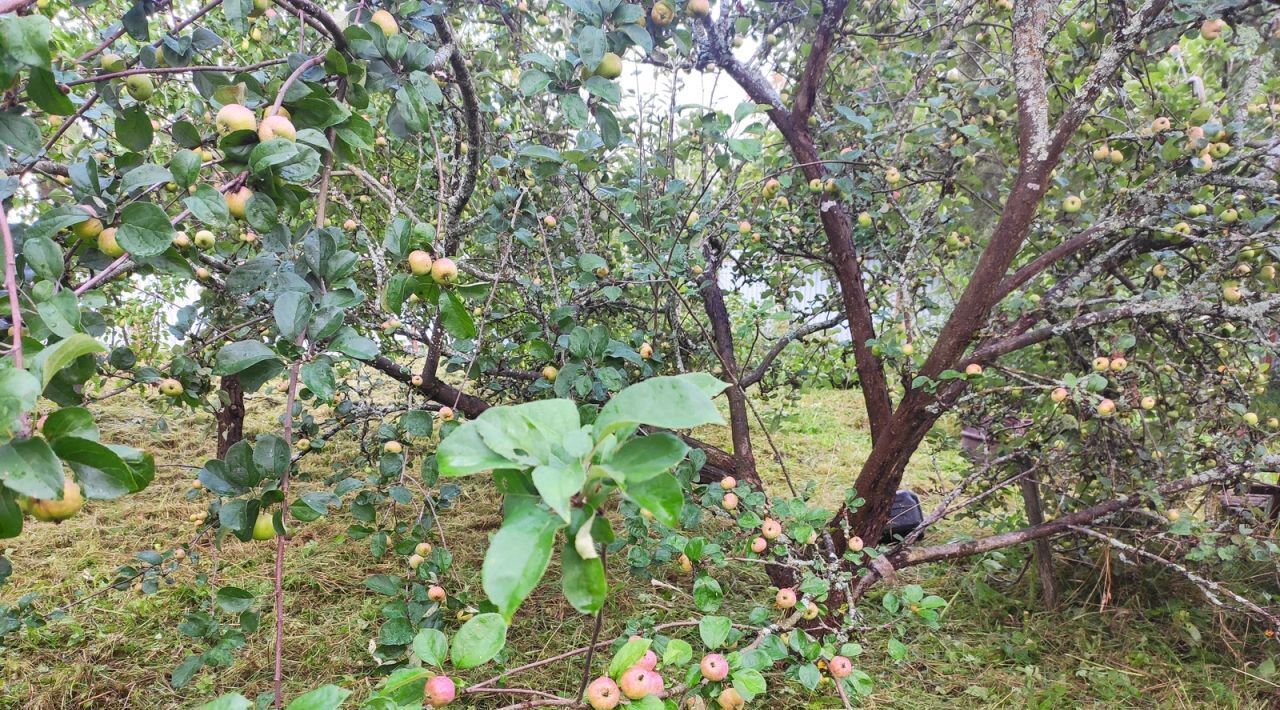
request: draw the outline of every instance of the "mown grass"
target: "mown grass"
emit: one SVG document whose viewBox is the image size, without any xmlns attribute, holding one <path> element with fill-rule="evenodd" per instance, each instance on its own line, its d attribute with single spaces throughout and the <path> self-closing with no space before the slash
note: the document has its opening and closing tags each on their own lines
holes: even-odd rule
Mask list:
<svg viewBox="0 0 1280 710">
<path fill-rule="evenodd" d="M 272 648 L 270 598 L 273 546 L 229 541 L 216 553 L 206 540 L 157 594 L 103 589 L 139 549 L 171 549 L 195 533 L 188 516 L 205 505 L 187 497 L 193 469 L 213 452 L 214 423 L 209 416 L 160 412 L 155 402 L 125 394 L 99 406 L 104 439 L 146 447 L 162 466 L 155 482 L 141 494 L 117 501 L 92 503 L 78 516 L 60 525 L 33 523 L 6 551 L 16 571 L 0 597 L 8 605 L 31 593 L 44 613 L 69 603 L 76 606 L 43 627 L 23 629 L 2 640 L 0 704 L 6 707 L 187 707 L 231 690 L 251 696 L 270 689 Z M 1069 601 L 1058 612 L 1039 609 L 1029 579 L 1015 579 L 1022 552 L 999 558 L 911 570 L 898 583 L 917 583 L 950 601 L 941 630 L 903 629 L 910 651 L 904 660 L 892 661 L 885 651 L 890 632 L 876 613 L 881 587 L 868 600 L 867 622 L 877 629 L 856 635 L 867 651 L 857 662 L 877 681 L 874 695 L 862 701 L 866 706 L 904 708 L 955 707 L 1275 707 L 1280 687 L 1257 668 L 1266 657 L 1259 632 L 1246 633 L 1170 593 L 1170 580 L 1129 578 L 1118 565 L 1111 571 L 1111 602 L 1100 605 L 1099 576 L 1088 570 L 1063 570 Z M 348 538 L 344 513 L 297 528 L 286 559 L 285 677 L 290 696 L 325 682 L 340 683 L 363 697 L 383 673 L 368 652 L 386 600 L 362 586 L 370 573 L 402 573 L 403 560 L 392 554 L 377 562 L 365 542 Z M 855 392 L 813 391 L 791 401 L 756 402 L 765 420 L 780 414 L 773 439 L 797 488 L 813 482 L 817 501 L 834 508 L 870 446 L 862 407 Z M 198 610 L 211 594 L 211 581 L 252 591 L 263 614 L 262 625 L 226 667 L 202 671 L 183 689 L 171 688 L 168 674 L 189 655 L 206 649 L 175 630 L 187 613 Z M 452 592 L 481 596 L 477 570 L 497 518 L 497 497 L 481 477 L 465 481 L 455 508 L 440 518 L 440 530 L 456 560 L 444 583 Z M 509 636 L 513 666 L 587 644 L 591 626 L 564 603 L 556 584 L 544 584 L 526 604 Z M 614 565 L 603 637 L 624 633 L 627 618 L 663 623 L 693 617 L 687 593 L 628 577 L 622 565 Z M 907 480 L 929 504 L 966 466 L 950 442 L 940 437 L 914 458 Z M 759 571 L 720 575 L 728 613 L 741 616 L 767 596 L 767 581 Z M 778 675 L 760 708 L 839 707 L 828 685 L 812 695 Z M 580 658 L 521 674 L 520 685 L 572 693 L 582 675 Z M 325 452 L 305 458 L 298 485 L 312 485 L 353 455 L 352 441 L 339 437 Z M 249 433 L 272 430 L 280 398 L 261 394 L 250 399 Z M 785 493 L 783 474 L 761 436 L 760 459 L 771 493 Z M 511 698 L 465 697 L 461 707 L 497 707 Z M 673 568 L 661 582 L 686 590 L 690 581 Z M 699 435 L 726 445 L 727 433 L 710 428 Z M 493 674 L 491 666 L 464 674 L 472 682 Z M 954 527 L 936 532 L 938 540 L 967 530 Z"/>
</svg>

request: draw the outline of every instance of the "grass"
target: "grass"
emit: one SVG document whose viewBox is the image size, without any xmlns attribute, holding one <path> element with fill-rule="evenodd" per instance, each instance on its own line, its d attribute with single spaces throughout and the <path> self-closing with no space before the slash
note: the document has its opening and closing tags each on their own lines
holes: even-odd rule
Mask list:
<svg viewBox="0 0 1280 710">
<path fill-rule="evenodd" d="M 155 402 L 129 396 L 117 397 L 98 407 L 104 440 L 146 447 L 162 465 L 154 483 L 141 494 L 117 501 L 91 503 L 81 514 L 61 525 L 34 523 L 5 551 L 15 570 L 0 598 L 7 605 L 30 593 L 43 613 L 68 603 L 76 606 L 43 627 L 22 629 L 2 639 L 0 706 L 31 708 L 100 707 L 187 707 L 232 690 L 251 696 L 270 689 L 272 646 L 270 599 L 273 546 L 229 541 L 216 554 L 206 540 L 155 594 L 103 589 L 138 550 L 173 548 L 196 530 L 187 517 L 204 505 L 187 497 L 193 469 L 212 454 L 214 425 L 210 416 L 157 411 Z M 1006 556 L 908 571 L 901 582 L 918 584 L 950 601 L 941 630 L 903 629 L 910 651 L 903 661 L 892 661 L 885 651 L 890 631 L 881 627 L 857 637 L 867 651 L 856 661 L 877 683 L 865 705 L 889 708 L 975 707 L 1102 708 L 1145 707 L 1274 708 L 1280 686 L 1257 665 L 1265 659 L 1259 633 L 1229 639 L 1240 629 L 1169 593 L 1167 581 L 1136 578 L 1131 568 L 1112 566 L 1110 604 L 1099 604 L 1101 578 L 1093 570 L 1063 570 L 1070 598 L 1059 612 L 1038 609 L 1029 579 L 1015 579 L 1024 552 L 1011 549 Z M 402 560 L 393 554 L 377 562 L 365 542 L 347 537 L 348 516 L 340 513 L 298 528 L 286 558 L 285 675 L 289 696 L 326 682 L 341 683 L 363 697 L 383 673 L 369 653 L 385 600 L 362 586 L 370 573 L 401 573 Z M 794 399 L 757 403 L 763 418 L 777 417 L 773 437 L 796 487 L 813 486 L 816 500 L 833 508 L 870 447 L 865 417 L 856 392 L 812 391 Z M 180 691 L 170 687 L 169 675 L 188 655 L 207 648 L 175 631 L 186 615 L 208 605 L 211 579 L 253 592 L 263 624 L 222 668 L 203 670 Z M 498 518 L 497 497 L 482 477 L 465 480 L 454 510 L 441 517 L 441 530 L 456 561 L 445 582 L 452 592 L 480 596 L 477 569 Z M 512 666 L 586 645 L 591 627 L 564 603 L 556 584 L 545 584 L 527 602 L 510 634 Z M 626 618 L 645 618 L 657 623 L 691 618 L 686 594 L 638 580 L 614 565 L 603 637 L 623 633 Z M 945 438 L 930 442 L 912 461 L 907 480 L 929 503 L 965 469 L 964 461 Z M 776 675 L 762 708 L 839 707 L 828 686 L 809 696 L 798 684 Z M 760 573 L 719 575 L 732 615 L 760 602 L 767 582 Z M 520 684 L 565 693 L 576 689 L 582 662 L 576 659 L 522 674 Z M 339 438 L 325 452 L 305 458 L 300 485 L 315 485 L 352 453 L 352 441 Z M 271 430 L 280 404 L 277 396 L 259 395 L 250 399 L 249 433 Z M 783 473 L 765 444 L 756 452 L 772 494 L 785 493 Z M 868 624 L 882 620 L 875 614 L 883 586 L 867 601 Z M 727 446 L 727 433 L 717 428 L 699 434 Z M 687 589 L 690 580 L 672 571 L 664 583 Z M 493 674 L 491 666 L 463 674 L 472 682 Z M 473 707 L 496 707 L 501 699 L 485 697 Z M 965 530 L 954 526 L 937 534 L 942 538 Z"/>
</svg>

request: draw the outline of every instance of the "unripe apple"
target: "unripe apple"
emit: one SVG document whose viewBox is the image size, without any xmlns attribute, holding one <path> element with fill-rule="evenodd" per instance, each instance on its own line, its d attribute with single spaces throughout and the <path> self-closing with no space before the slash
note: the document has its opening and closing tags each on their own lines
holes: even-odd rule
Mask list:
<svg viewBox="0 0 1280 710">
<path fill-rule="evenodd" d="M 891 167 L 886 170 L 884 178 L 889 185 L 896 185 L 901 179 L 901 172 L 895 167 Z"/>
<path fill-rule="evenodd" d="M 1095 161 L 1104 161 L 1109 159 L 1110 153 L 1110 147 L 1104 144 L 1093 150 L 1092 156 Z"/>
<path fill-rule="evenodd" d="M 601 676 L 593 681 L 586 690 L 586 699 L 592 710 L 613 710 L 619 705 L 621 698 L 621 691 L 617 684 L 607 676 Z"/>
<path fill-rule="evenodd" d="M 1140 405 L 1142 409 L 1146 410 L 1150 410 L 1154 409 L 1157 403 L 1155 397 L 1151 396 L 1146 396 L 1141 399 Z"/>
<path fill-rule="evenodd" d="M 164 378 L 159 384 L 159 389 L 161 393 L 167 396 L 174 397 L 180 396 L 184 390 L 182 383 L 178 380 L 173 378 Z"/>
<path fill-rule="evenodd" d="M 426 251 L 420 250 L 414 250 L 408 256 L 407 260 L 411 273 L 421 276 L 426 275 L 432 272 L 432 258 Z"/>
<path fill-rule="evenodd" d="M 246 213 L 247 203 L 253 194 L 249 188 L 245 187 L 241 187 L 233 192 L 229 192 L 225 194 L 225 201 L 229 212 L 231 216 L 237 219 L 243 219 Z"/>
<path fill-rule="evenodd" d="M 781 189 L 781 184 L 776 178 L 769 178 L 762 189 L 762 195 L 767 199 L 772 199 Z"/>
<path fill-rule="evenodd" d="M 745 701 L 737 690 L 732 687 L 725 687 L 718 696 L 716 701 L 721 710 L 742 710 L 745 705 Z"/>
<path fill-rule="evenodd" d="M 1154 277 L 1161 279 L 1167 277 L 1168 269 L 1164 264 L 1158 263 L 1152 267 L 1151 272 Z"/>
<path fill-rule="evenodd" d="M 263 119 L 258 129 L 259 139 L 263 142 L 277 138 L 292 142 L 296 141 L 296 130 L 290 119 L 279 115 L 272 115 Z"/>
<path fill-rule="evenodd" d="M 260 541 L 270 540 L 276 536 L 276 533 L 271 514 L 264 511 L 260 511 L 254 525 L 252 532 L 252 539 Z"/>
<path fill-rule="evenodd" d="M 763 522 L 761 528 L 761 535 L 767 540 L 772 540 L 776 539 L 780 536 L 782 531 L 781 526 L 778 522 L 770 518 L 766 518 Z"/>
<path fill-rule="evenodd" d="M 1228 285 L 1223 287 L 1222 292 L 1224 300 L 1233 303 L 1241 301 L 1243 296 L 1242 292 L 1238 286 Z"/>
<path fill-rule="evenodd" d="M 430 705 L 437 708 L 449 705 L 454 699 L 456 695 L 456 685 L 448 676 L 442 674 L 435 676 L 427 681 L 425 688 L 425 698 Z"/>
<path fill-rule="evenodd" d="M 1096 410 L 1098 415 L 1102 417 L 1110 417 L 1116 410 L 1116 404 L 1110 399 L 1103 399 L 1097 406 Z"/>
<path fill-rule="evenodd" d="M 1201 203 L 1197 203 L 1191 205 L 1188 209 L 1188 215 L 1194 217 L 1206 214 L 1208 209 L 1207 206 Z"/>
<path fill-rule="evenodd" d="M 436 602 L 441 602 L 445 600 L 447 595 L 444 589 L 438 585 L 432 585 L 428 590 L 427 596 L 429 600 Z"/>
<path fill-rule="evenodd" d="M 1239 220 L 1239 214 L 1237 210 L 1233 208 L 1226 208 L 1219 216 L 1224 223 L 1231 224 Z"/>
<path fill-rule="evenodd" d="M 71 226 L 71 230 L 76 237 L 84 241 L 89 241 L 97 238 L 104 228 L 104 224 L 96 215 L 92 208 L 85 206 L 81 207 L 90 215 L 89 219 L 78 223 Z"/>
<path fill-rule="evenodd" d="M 450 284 L 457 280 L 458 274 L 458 268 L 452 260 L 446 257 L 442 257 L 434 261 L 431 266 L 431 276 L 434 281 L 439 284 Z"/>
<path fill-rule="evenodd" d="M 125 84 L 127 92 L 135 99 L 141 102 L 147 101 L 154 94 L 154 85 L 150 76 L 143 74 L 134 74 L 125 78 Z"/>
<path fill-rule="evenodd" d="M 1110 369 L 1111 363 L 1110 358 L 1103 356 L 1099 356 L 1093 360 L 1093 369 L 1098 372 L 1103 372 Z"/>
<path fill-rule="evenodd" d="M 394 454 L 398 454 L 402 452 L 403 448 L 402 444 L 395 440 L 384 442 L 383 450 L 387 453 Z"/>
<path fill-rule="evenodd" d="M 648 342 L 644 342 L 640 347 L 638 352 L 642 359 L 648 360 L 652 358 L 653 354 L 653 348 Z"/>
<path fill-rule="evenodd" d="M 398 34 L 400 30 L 397 22 L 390 12 L 380 9 L 372 14 L 369 21 L 373 24 L 380 28 L 384 35 L 389 37 Z"/>
<path fill-rule="evenodd" d="M 558 371 L 557 368 L 551 365 L 545 365 L 541 372 L 542 377 L 550 382 L 555 382 L 558 375 Z"/>
<path fill-rule="evenodd" d="M 764 552 L 768 546 L 768 541 L 763 537 L 757 537 L 752 541 L 751 550 L 755 553 L 759 554 Z"/>
<path fill-rule="evenodd" d="M 852 671 L 852 665 L 849 659 L 843 656 L 834 656 L 828 664 L 828 668 L 832 676 L 837 679 L 842 679 L 848 676 Z"/>
<path fill-rule="evenodd" d="M 252 131 L 257 129 L 257 122 L 253 111 L 241 104 L 226 104 L 218 110 L 215 120 L 216 131 L 221 135 L 225 135 L 237 131 L 245 130 Z"/>
<path fill-rule="evenodd" d="M 124 59 L 121 55 L 111 52 L 105 52 L 99 56 L 99 65 L 102 70 L 107 73 L 112 73 L 126 70 L 126 64 Z"/>
<path fill-rule="evenodd" d="M 418 554 L 414 553 L 409 556 L 408 561 L 410 568 L 415 570 L 425 561 L 424 557 Z"/>
<path fill-rule="evenodd" d="M 733 510 L 737 508 L 739 503 L 738 495 L 737 497 L 735 493 L 726 493 L 722 500 L 722 506 L 728 510 Z"/>
<path fill-rule="evenodd" d="M 1116 164 L 1122 163 L 1124 161 L 1125 157 L 1121 150 L 1112 148 L 1109 152 L 1109 159 L 1111 163 Z"/>
<path fill-rule="evenodd" d="M 431 554 L 432 550 L 432 545 L 427 542 L 421 542 L 416 545 L 414 550 L 415 554 L 419 555 L 425 558 Z"/>
<path fill-rule="evenodd" d="M 1070 195 L 1063 200 L 1062 207 L 1063 211 L 1069 214 L 1077 212 L 1081 209 L 1083 203 L 1081 197 L 1074 195 Z"/>
<path fill-rule="evenodd" d="M 443 406 L 439 409 L 438 414 L 439 418 L 443 421 L 450 421 L 454 419 L 454 413 L 451 407 Z"/>
<path fill-rule="evenodd" d="M 618 78 L 622 72 L 622 59 L 618 54 L 611 52 L 606 52 L 597 66 L 595 72 L 596 75 L 606 79 L 612 80 Z"/>
<path fill-rule="evenodd" d="M 119 244 L 116 238 L 116 228 L 105 228 L 98 234 L 97 243 L 98 250 L 109 257 L 116 258 L 124 255 L 125 251 Z"/>
<path fill-rule="evenodd" d="M 818 178 L 815 178 L 810 180 L 808 184 L 810 192 L 816 194 L 823 192 L 823 185 L 822 180 Z"/>
<path fill-rule="evenodd" d="M 185 231 L 177 231 L 174 235 L 171 241 L 173 246 L 179 249 L 185 249 L 192 245 L 192 241 Z"/>
<path fill-rule="evenodd" d="M 62 497 L 58 499 L 32 499 L 26 504 L 33 518 L 43 522 L 60 522 L 71 517 L 83 507 L 85 501 L 80 486 L 71 478 L 65 477 L 62 492 Z"/>
<path fill-rule="evenodd" d="M 857 223 L 860 227 L 866 228 L 871 226 L 873 222 L 872 217 L 868 212 L 863 211 L 858 214 Z"/>
<path fill-rule="evenodd" d="M 736 487 L 737 483 L 736 479 L 732 476 L 724 476 L 719 483 L 720 487 L 724 490 L 731 490 Z"/>
<path fill-rule="evenodd" d="M 1065 400 L 1066 400 L 1069 395 L 1069 391 L 1064 387 L 1058 387 L 1053 390 L 1051 394 L 1051 400 L 1056 403 L 1060 403 Z"/>
<path fill-rule="evenodd" d="M 208 250 L 214 247 L 216 240 L 215 234 L 208 230 L 198 230 L 194 238 L 194 243 L 196 247 L 202 250 Z"/>
<path fill-rule="evenodd" d="M 983 374 L 983 369 L 981 365 L 977 363 L 970 363 L 965 370 L 966 375 L 973 376 L 977 376 Z"/>
<path fill-rule="evenodd" d="M 1171 129 L 1171 122 L 1169 118 L 1165 117 L 1158 117 L 1152 121 L 1151 128 L 1154 133 L 1161 133 Z"/>
<path fill-rule="evenodd" d="M 635 666 L 650 671 L 655 671 L 658 663 L 658 658 L 655 652 L 651 649 L 646 651 L 640 660 L 636 662 Z"/>
<path fill-rule="evenodd" d="M 424 381 L 421 375 L 412 375 L 410 382 L 411 386 L 416 387 L 421 387 Z"/>
<path fill-rule="evenodd" d="M 687 0 L 686 10 L 695 17 L 703 17 L 710 14 L 711 9 L 709 0 Z"/>
<path fill-rule="evenodd" d="M 610 274 L 610 270 L 608 266 L 600 266 L 595 269 L 595 275 L 599 278 L 605 278 Z"/>
<path fill-rule="evenodd" d="M 1215 142 L 1209 148 L 1209 153 L 1213 158 L 1218 159 L 1226 157 L 1231 151 L 1231 146 L 1224 142 Z"/>
<path fill-rule="evenodd" d="M 211 274 L 207 268 L 203 267 L 199 267 L 195 269 L 194 274 L 198 280 L 202 281 L 206 281 L 211 278 Z"/>
<path fill-rule="evenodd" d="M 1223 31 L 1227 28 L 1227 24 L 1223 19 L 1213 18 L 1203 21 L 1200 31 L 1201 37 L 1207 40 L 1215 40 L 1221 37 Z"/>
<path fill-rule="evenodd" d="M 865 546 L 865 544 L 861 537 L 857 536 L 853 536 L 848 539 L 847 543 L 848 549 L 855 552 L 859 552 L 863 550 Z"/>
<path fill-rule="evenodd" d="M 654 671 L 635 665 L 623 672 L 618 684 L 622 693 L 629 699 L 636 700 L 653 694 L 653 685 L 651 676 L 655 674 Z"/>
<path fill-rule="evenodd" d="M 664 2 L 658 2 L 653 6 L 650 17 L 654 24 L 661 27 L 664 27 L 670 24 L 674 18 L 674 10 Z"/>
<path fill-rule="evenodd" d="M 783 588 L 778 590 L 775 599 L 776 606 L 783 609 L 789 609 L 795 606 L 797 602 L 796 594 L 794 590 L 789 588 Z"/>
<path fill-rule="evenodd" d="M 1127 359 L 1121 356 L 1111 359 L 1110 368 L 1113 371 L 1123 371 L 1127 366 Z"/>
<path fill-rule="evenodd" d="M 554 229 L 557 226 L 558 222 L 557 218 L 553 215 L 548 214 L 543 217 L 543 222 L 546 227 L 550 229 Z"/>
<path fill-rule="evenodd" d="M 1258 425 L 1259 421 L 1259 417 L 1256 413 L 1252 412 L 1247 412 L 1243 415 L 1243 419 L 1246 424 L 1252 427 Z"/>
</svg>

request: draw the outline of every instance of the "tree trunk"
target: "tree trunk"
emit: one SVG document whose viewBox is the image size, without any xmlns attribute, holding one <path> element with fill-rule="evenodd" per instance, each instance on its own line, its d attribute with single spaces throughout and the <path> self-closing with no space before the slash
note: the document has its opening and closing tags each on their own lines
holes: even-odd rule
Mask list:
<svg viewBox="0 0 1280 710">
<path fill-rule="evenodd" d="M 216 415 L 217 425 L 217 447 L 216 458 L 223 459 L 231 446 L 242 440 L 245 412 L 244 393 L 237 375 L 229 375 L 221 378 L 221 400 L 224 400 Z"/>
<path fill-rule="evenodd" d="M 1042 593 L 1042 601 L 1048 610 L 1056 607 L 1058 598 L 1052 551 L 1052 544 L 1048 538 L 1039 538 L 1033 544 L 1037 573 Z M 1038 483 L 1025 477 L 1021 479 L 1020 484 L 1026 510 L 1029 526 L 1033 527 L 1042 525 L 1044 521 L 1041 498 Z"/>
<path fill-rule="evenodd" d="M 702 278 L 700 286 L 705 309 L 711 325 L 715 348 L 724 370 L 724 378 L 732 384 L 725 390 L 730 412 L 730 424 L 733 447 L 733 466 L 738 478 L 758 488 L 761 484 L 752 448 L 748 407 L 744 390 L 738 383 L 740 375 L 734 350 L 731 323 L 721 288 L 718 283 L 716 269 L 711 267 Z M 708 246 L 707 251 L 708 259 L 713 260 Z"/>
</svg>

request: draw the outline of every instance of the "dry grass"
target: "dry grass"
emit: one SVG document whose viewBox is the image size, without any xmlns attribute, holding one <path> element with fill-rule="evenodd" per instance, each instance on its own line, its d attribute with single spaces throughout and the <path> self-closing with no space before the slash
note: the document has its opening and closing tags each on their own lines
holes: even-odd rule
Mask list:
<svg viewBox="0 0 1280 710">
<path fill-rule="evenodd" d="M 1199 619 L 1206 641 L 1194 644 L 1168 611 L 1135 594 L 1100 611 L 1086 584 L 1076 602 L 1059 613 L 1037 612 L 1025 581 L 999 590 L 977 564 L 914 570 L 910 578 L 951 601 L 942 631 L 906 630 L 912 653 L 899 664 L 885 656 L 886 630 L 865 634 L 861 666 L 877 680 L 874 707 L 1271 707 L 1275 684 L 1249 676 L 1258 657 L 1226 655 L 1211 620 Z M 155 595 L 113 590 L 88 599 L 44 627 L 23 629 L 3 639 L 3 707 L 185 707 L 235 689 L 251 697 L 270 688 L 271 671 L 270 592 L 273 546 L 228 540 L 216 555 L 207 540 Z M 192 469 L 212 454 L 214 426 L 208 415 L 161 413 L 149 402 L 122 395 L 99 408 L 105 439 L 146 447 L 162 466 L 155 482 L 139 495 L 112 502 L 97 502 L 63 525 L 33 523 L 7 552 L 16 573 L 0 593 L 3 604 L 37 593 L 36 607 L 45 612 L 100 591 L 138 550 L 171 548 L 195 532 L 187 517 L 204 504 L 187 496 Z M 297 528 L 286 562 L 286 678 L 290 695 L 329 681 L 355 689 L 358 698 L 383 674 L 368 652 L 385 600 L 362 586 L 370 573 L 401 573 L 402 561 L 391 554 L 378 563 L 365 542 L 348 538 L 345 513 Z M 817 501 L 833 508 L 870 447 L 858 394 L 817 390 L 790 402 L 758 402 L 764 417 L 782 412 L 774 437 L 797 487 L 813 482 Z M 206 669 L 181 691 L 170 687 L 167 676 L 183 659 L 206 648 L 175 630 L 186 614 L 207 608 L 213 574 L 218 585 L 235 585 L 255 593 L 263 624 L 224 668 Z M 440 520 L 456 563 L 445 580 L 452 593 L 481 598 L 477 569 L 497 520 L 497 498 L 482 477 L 464 481 L 457 505 Z M 537 590 L 517 617 L 506 662 L 515 665 L 585 645 L 591 626 L 564 603 L 554 581 Z M 613 565 L 604 637 L 625 633 L 625 620 L 643 618 L 658 623 L 689 618 L 691 605 L 681 594 L 630 577 L 624 565 Z M 929 497 L 964 469 L 962 459 L 944 441 L 932 443 L 912 461 L 908 482 Z M 797 684 L 775 676 L 765 708 L 837 707 L 829 693 L 807 694 Z M 758 603 L 765 581 L 758 573 L 720 575 L 731 615 Z M 522 676 L 523 686 L 572 692 L 581 674 L 580 660 L 550 665 Z M 305 460 L 300 485 L 314 485 L 355 453 L 350 440 L 337 439 L 327 450 Z M 271 430 L 280 398 L 263 395 L 250 399 L 250 432 Z M 778 466 L 764 467 L 772 493 L 786 491 Z M 665 582 L 687 588 L 689 580 L 672 572 Z M 726 444 L 724 431 L 708 430 L 701 435 Z M 493 673 L 482 667 L 465 675 L 475 681 Z M 762 445 L 759 460 L 771 457 Z"/>
</svg>

